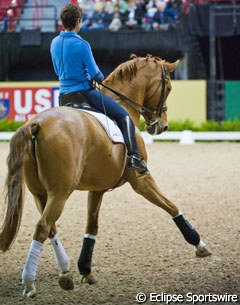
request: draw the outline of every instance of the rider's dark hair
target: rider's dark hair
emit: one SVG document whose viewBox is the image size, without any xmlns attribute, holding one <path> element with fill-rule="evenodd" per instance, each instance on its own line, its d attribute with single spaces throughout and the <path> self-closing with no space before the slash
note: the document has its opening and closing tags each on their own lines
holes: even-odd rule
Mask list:
<svg viewBox="0 0 240 305">
<path fill-rule="evenodd" d="M 73 30 L 76 26 L 77 22 L 79 19 L 82 20 L 83 11 L 82 10 L 78 5 L 72 4 L 67 4 L 62 10 L 60 15 L 62 23 L 65 29 L 69 30 Z"/>
</svg>

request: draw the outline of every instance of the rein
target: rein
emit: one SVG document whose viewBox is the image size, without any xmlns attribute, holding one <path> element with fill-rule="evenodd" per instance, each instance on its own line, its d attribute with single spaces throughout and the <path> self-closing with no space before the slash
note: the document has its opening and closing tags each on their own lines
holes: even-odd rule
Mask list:
<svg viewBox="0 0 240 305">
<path fill-rule="evenodd" d="M 134 101 L 117 91 L 110 87 L 102 83 L 98 83 L 102 86 L 110 91 L 116 95 L 121 99 L 125 101 L 129 105 L 133 107 L 141 114 L 144 115 L 144 113 L 147 113 L 152 114 L 155 116 L 160 116 L 162 113 L 164 109 L 163 104 L 164 106 L 165 90 L 166 78 L 165 69 L 162 65 L 161 67 L 162 72 L 162 76 L 161 80 L 163 80 L 159 82 L 159 84 L 154 92 L 145 102 L 150 100 L 158 91 L 161 85 L 162 85 L 161 90 L 161 95 L 160 100 L 158 104 L 155 108 L 151 109 L 148 109 L 148 108 L 144 106 L 140 106 Z"/>
<path fill-rule="evenodd" d="M 103 84 L 104 83 L 98 83 L 102 86 L 110 91 L 116 95 L 121 99 L 122 99 L 126 101 L 128 105 L 133 106 L 140 114 L 144 114 L 142 113 L 147 112 L 151 113 L 153 112 L 144 106 L 140 106 L 134 101 L 130 99 L 124 95 L 119 92 L 108 86 Z"/>
</svg>

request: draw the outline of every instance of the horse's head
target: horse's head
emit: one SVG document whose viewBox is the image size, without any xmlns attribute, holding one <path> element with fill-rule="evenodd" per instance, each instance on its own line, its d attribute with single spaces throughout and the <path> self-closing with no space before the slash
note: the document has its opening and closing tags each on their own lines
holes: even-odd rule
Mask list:
<svg viewBox="0 0 240 305">
<path fill-rule="evenodd" d="M 148 55 L 145 57 L 138 57 L 134 54 L 130 56 L 130 60 L 118 66 L 109 76 L 103 84 L 112 86 L 113 84 L 116 89 L 121 90 L 122 93 L 111 90 L 113 92 L 119 97 L 115 99 L 120 99 L 120 103 L 124 103 L 124 105 L 131 114 L 135 124 L 139 118 L 139 113 L 144 117 L 147 131 L 151 134 L 160 134 L 168 129 L 167 112 L 167 97 L 171 90 L 170 72 L 175 70 L 179 62 L 179 60 L 173 63 L 170 63 L 157 57 L 153 57 L 152 55 Z"/>
<path fill-rule="evenodd" d="M 145 120 L 146 125 L 146 129 L 149 133 L 153 135 L 160 134 L 168 129 L 167 110 L 167 98 L 171 90 L 170 72 L 174 71 L 179 64 L 179 60 L 173 63 L 170 63 L 160 59 L 160 58 L 147 55 L 146 57 L 141 59 L 146 61 L 145 69 L 140 69 L 147 79 L 145 90 L 145 94 L 144 99 L 142 110 L 142 114 Z"/>
</svg>

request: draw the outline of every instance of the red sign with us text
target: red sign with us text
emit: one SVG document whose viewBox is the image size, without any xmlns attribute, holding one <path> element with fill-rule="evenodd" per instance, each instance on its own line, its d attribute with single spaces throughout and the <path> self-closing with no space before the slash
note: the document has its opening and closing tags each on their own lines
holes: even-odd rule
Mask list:
<svg viewBox="0 0 240 305">
<path fill-rule="evenodd" d="M 58 98 L 59 92 L 58 88 L 40 87 L 20 88 L 8 87 L 6 88 L 0 88 L 0 119 L 5 117 L 12 120 L 19 121 L 27 121 L 33 116 L 47 109 L 58 105 Z"/>
</svg>

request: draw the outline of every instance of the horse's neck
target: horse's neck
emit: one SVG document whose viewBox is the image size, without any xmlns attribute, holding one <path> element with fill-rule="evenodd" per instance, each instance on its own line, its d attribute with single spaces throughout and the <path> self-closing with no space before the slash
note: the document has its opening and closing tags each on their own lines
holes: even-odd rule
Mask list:
<svg viewBox="0 0 240 305">
<path fill-rule="evenodd" d="M 132 101 L 136 103 L 140 106 L 142 106 L 144 102 L 144 98 L 145 88 L 143 85 L 142 87 L 134 85 L 139 83 L 138 81 L 134 79 L 134 83 L 133 80 L 129 85 L 129 81 L 120 81 L 112 83 L 112 88 L 113 88 L 118 92 L 125 96 Z M 123 100 L 124 99 L 117 99 L 116 101 L 127 110 L 135 125 L 138 126 L 140 115 L 138 111 L 132 106 L 128 102 Z M 105 93 L 109 94 L 109 91 Z"/>
</svg>

